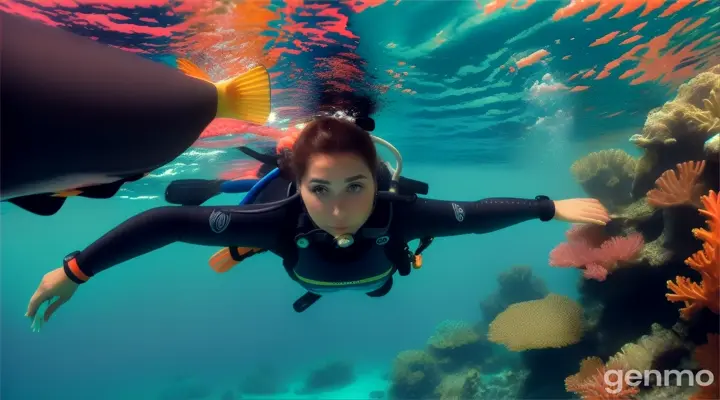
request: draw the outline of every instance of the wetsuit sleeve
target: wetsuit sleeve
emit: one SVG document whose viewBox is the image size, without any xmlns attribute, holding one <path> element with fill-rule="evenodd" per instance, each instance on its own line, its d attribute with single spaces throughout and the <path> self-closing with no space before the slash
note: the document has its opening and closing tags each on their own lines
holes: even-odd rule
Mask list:
<svg viewBox="0 0 720 400">
<path fill-rule="evenodd" d="M 482 234 L 502 229 L 526 221 L 536 219 L 543 221 L 551 220 L 554 216 L 555 212 L 554 202 L 544 196 L 539 196 L 534 199 L 508 198 L 489 198 L 477 201 L 467 202 L 426 199 L 419 198 L 415 201 L 405 205 L 401 208 L 400 217 L 404 219 L 402 222 L 404 235 L 407 241 L 424 237 L 438 237 L 468 234 Z"/>
<path fill-rule="evenodd" d="M 272 210 L 253 211 L 253 206 L 218 207 L 206 206 L 192 207 L 159 207 L 134 216 L 110 231 L 74 257 L 81 272 L 90 277 L 108 268 L 176 242 L 220 247 L 231 246 L 261 248 L 271 250 L 276 246 L 278 234 L 284 217 L 287 211 L 283 208 Z"/>
</svg>

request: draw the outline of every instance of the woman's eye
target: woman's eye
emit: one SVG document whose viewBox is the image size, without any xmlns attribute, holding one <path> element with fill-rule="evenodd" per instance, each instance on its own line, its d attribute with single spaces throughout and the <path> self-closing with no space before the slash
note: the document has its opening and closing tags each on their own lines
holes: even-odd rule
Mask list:
<svg viewBox="0 0 720 400">
<path fill-rule="evenodd" d="M 316 186 L 311 189 L 311 192 L 318 195 L 327 193 L 328 191 L 326 187 L 322 186 Z"/>
<path fill-rule="evenodd" d="M 353 185 L 349 185 L 347 190 L 352 193 L 356 193 L 361 191 L 363 188 L 363 186 L 359 184 L 351 184 Z"/>
</svg>

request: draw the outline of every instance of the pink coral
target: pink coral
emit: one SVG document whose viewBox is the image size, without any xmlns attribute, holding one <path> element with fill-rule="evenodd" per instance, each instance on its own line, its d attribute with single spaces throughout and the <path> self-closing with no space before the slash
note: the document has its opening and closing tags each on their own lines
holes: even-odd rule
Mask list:
<svg viewBox="0 0 720 400">
<path fill-rule="evenodd" d="M 626 237 L 616 236 L 605 240 L 600 231 L 593 226 L 574 226 L 566 232 L 567 242 L 559 244 L 551 251 L 549 262 L 551 266 L 566 267 L 576 267 L 584 269 L 584 278 L 604 281 L 609 273 L 615 270 L 619 262 L 630 261 L 637 255 L 644 245 L 644 240 L 641 234 L 635 233 Z"/>
</svg>

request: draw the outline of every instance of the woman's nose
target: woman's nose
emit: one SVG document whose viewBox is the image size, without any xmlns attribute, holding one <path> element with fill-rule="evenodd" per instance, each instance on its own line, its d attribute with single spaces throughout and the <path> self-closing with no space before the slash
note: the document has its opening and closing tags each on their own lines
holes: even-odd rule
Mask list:
<svg viewBox="0 0 720 400">
<path fill-rule="evenodd" d="M 343 208 L 338 205 L 334 205 L 336 206 L 333 206 L 332 213 L 333 217 L 339 218 L 343 216 L 344 214 L 343 210 L 341 209 Z"/>
</svg>

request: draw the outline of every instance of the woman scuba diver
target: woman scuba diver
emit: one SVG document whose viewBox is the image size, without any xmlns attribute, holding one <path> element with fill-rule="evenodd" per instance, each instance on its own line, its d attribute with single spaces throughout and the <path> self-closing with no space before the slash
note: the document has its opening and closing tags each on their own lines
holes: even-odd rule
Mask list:
<svg viewBox="0 0 720 400">
<path fill-rule="evenodd" d="M 391 289 L 394 272 L 405 275 L 421 264 L 420 252 L 436 237 L 489 233 L 529 220 L 556 220 L 578 223 L 606 224 L 610 219 L 607 210 L 595 199 L 552 200 L 543 195 L 532 199 L 508 198 L 488 198 L 476 201 L 445 201 L 418 197 L 415 184 L 403 185 L 399 153 L 397 171 L 390 171 L 379 162 L 374 142 L 393 146 L 375 137 L 352 121 L 324 115 L 309 122 L 301 132 L 291 152 L 285 153 L 280 163 L 282 175 L 273 179 L 247 204 L 232 206 L 170 206 L 154 208 L 130 218 L 81 251 L 74 252 L 65 257 L 63 266 L 46 274 L 29 302 L 27 316 L 34 319 L 42 302 L 58 297 L 39 318 L 44 322 L 83 285 L 102 271 L 175 242 L 225 247 L 211 259 L 211 266 L 221 273 L 248 256 L 266 251 L 281 257 L 288 274 L 308 292 L 294 303 L 296 312 L 302 312 L 326 293 L 343 289 L 359 290 L 372 297 L 383 296 Z M 420 245 L 414 253 L 410 252 L 407 243 L 420 238 Z"/>
</svg>

